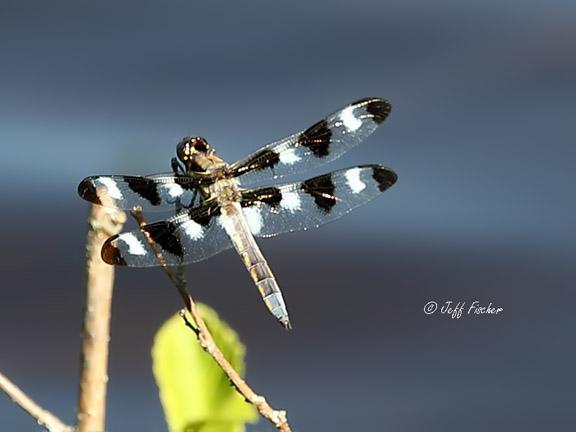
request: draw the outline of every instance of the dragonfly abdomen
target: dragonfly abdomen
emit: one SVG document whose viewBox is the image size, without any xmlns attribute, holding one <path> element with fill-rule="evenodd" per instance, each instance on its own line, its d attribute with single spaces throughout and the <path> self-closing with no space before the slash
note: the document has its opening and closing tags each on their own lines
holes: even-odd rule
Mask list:
<svg viewBox="0 0 576 432">
<path fill-rule="evenodd" d="M 235 248 L 241 257 L 248 271 L 260 293 L 266 305 L 270 311 L 282 324 L 287 329 L 291 328 L 288 314 L 282 294 L 275 278 L 272 272 L 249 229 L 248 225 L 241 208 L 238 203 L 231 203 L 222 207 L 222 216 L 225 228 Z"/>
<path fill-rule="evenodd" d="M 272 273 L 270 268 L 265 260 L 250 264 L 245 262 L 247 268 L 261 295 L 266 305 L 271 312 L 286 328 L 290 328 L 290 324 L 286 308 L 280 289 L 274 276 Z"/>
</svg>

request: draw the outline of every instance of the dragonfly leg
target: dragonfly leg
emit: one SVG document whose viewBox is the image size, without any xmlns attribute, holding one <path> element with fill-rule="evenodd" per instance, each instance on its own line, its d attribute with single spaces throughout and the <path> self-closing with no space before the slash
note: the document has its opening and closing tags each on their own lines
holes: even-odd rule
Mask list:
<svg viewBox="0 0 576 432">
<path fill-rule="evenodd" d="M 176 157 L 173 157 L 171 160 L 171 166 L 174 173 L 178 173 L 180 172 L 182 173 L 186 171 L 184 169 Z"/>
</svg>

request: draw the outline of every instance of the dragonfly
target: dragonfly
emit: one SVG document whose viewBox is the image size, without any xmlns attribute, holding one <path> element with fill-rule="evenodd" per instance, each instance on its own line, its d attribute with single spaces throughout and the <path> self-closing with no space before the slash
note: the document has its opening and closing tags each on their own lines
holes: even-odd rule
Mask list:
<svg viewBox="0 0 576 432">
<path fill-rule="evenodd" d="M 113 205 L 121 209 L 147 211 L 172 211 L 173 215 L 157 222 L 143 225 L 139 229 L 112 236 L 103 244 L 101 256 L 106 263 L 119 266 L 142 267 L 165 265 L 178 266 L 204 260 L 232 247 L 236 249 L 270 312 L 287 329 L 291 328 L 287 308 L 276 278 L 254 238 L 268 238 L 283 233 L 310 229 L 335 220 L 377 197 L 396 182 L 398 176 L 391 169 L 379 164 L 360 165 L 327 173 L 306 180 L 268 186 L 258 186 L 264 182 L 312 169 L 338 158 L 372 134 L 389 115 L 392 107 L 387 100 L 373 97 L 361 99 L 327 116 L 306 129 L 269 144 L 231 165 L 222 159 L 204 138 L 196 136 L 183 138 L 177 146 L 171 172 L 146 176 L 98 175 L 85 178 L 78 186 L 79 197 L 96 204 Z M 156 248 L 160 248 L 162 259 L 160 263 Z"/>
</svg>

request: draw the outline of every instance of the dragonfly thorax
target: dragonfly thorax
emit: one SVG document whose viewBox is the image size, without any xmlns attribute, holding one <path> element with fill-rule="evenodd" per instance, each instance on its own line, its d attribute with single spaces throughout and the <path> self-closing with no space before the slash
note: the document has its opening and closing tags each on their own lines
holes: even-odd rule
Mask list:
<svg viewBox="0 0 576 432">
<path fill-rule="evenodd" d="M 231 179 L 221 179 L 212 184 L 209 191 L 210 195 L 216 197 L 217 201 L 221 206 L 225 206 L 231 203 L 241 201 L 241 193 L 239 188 L 235 180 Z"/>
</svg>

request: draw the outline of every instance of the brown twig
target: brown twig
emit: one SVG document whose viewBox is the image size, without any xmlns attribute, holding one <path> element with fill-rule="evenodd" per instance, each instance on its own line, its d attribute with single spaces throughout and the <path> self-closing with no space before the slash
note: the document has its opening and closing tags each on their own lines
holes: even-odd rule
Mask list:
<svg viewBox="0 0 576 432">
<path fill-rule="evenodd" d="M 4 391 L 11 399 L 15 403 L 36 420 L 39 425 L 51 432 L 72 432 L 73 428 L 65 424 L 58 418 L 48 411 L 42 408 L 6 377 L 0 373 L 0 390 Z"/>
<path fill-rule="evenodd" d="M 89 229 L 87 239 L 87 278 L 86 301 L 84 311 L 82 354 L 77 420 L 77 432 L 103 432 L 105 428 L 106 393 L 108 377 L 107 373 L 108 361 L 108 345 L 110 337 L 110 319 L 113 283 L 114 277 L 114 267 L 103 262 L 101 258 L 101 249 L 105 240 L 111 236 L 118 233 L 126 219 L 125 213 L 113 207 L 113 203 L 101 203 L 108 206 L 92 205 L 89 220 Z"/>
<path fill-rule="evenodd" d="M 204 321 L 198 312 L 194 301 L 188 292 L 186 281 L 183 275 L 182 267 L 177 267 L 178 270 L 176 274 L 167 264 L 159 248 L 151 237 L 143 230 L 143 232 L 154 251 L 161 266 L 174 285 L 175 285 L 183 301 L 186 308 L 185 310 L 189 312 L 196 325 L 193 325 L 187 318 L 184 312 L 179 313 L 183 318 L 186 325 L 194 331 L 202 348 L 212 357 L 228 377 L 230 381 L 238 392 L 245 398 L 245 400 L 253 405 L 263 417 L 270 421 L 280 432 L 292 432 L 287 419 L 286 411 L 280 410 L 276 410 L 271 407 L 263 396 L 257 394 L 251 388 L 226 359 L 214 340 Z M 145 225 L 145 221 L 141 210 L 137 209 L 132 211 L 132 215 L 141 227 Z"/>
</svg>

